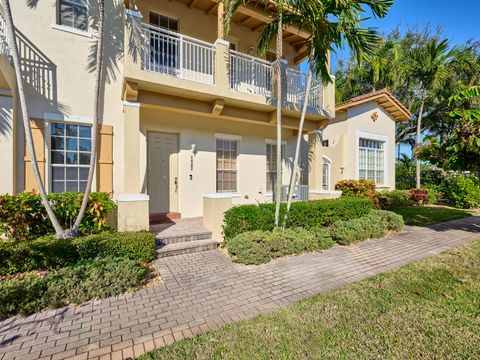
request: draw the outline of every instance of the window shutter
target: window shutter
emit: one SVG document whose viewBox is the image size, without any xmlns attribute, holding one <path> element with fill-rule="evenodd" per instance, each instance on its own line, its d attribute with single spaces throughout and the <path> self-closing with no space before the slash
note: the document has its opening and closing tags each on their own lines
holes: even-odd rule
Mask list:
<svg viewBox="0 0 480 360">
<path fill-rule="evenodd" d="M 46 123 L 42 120 L 31 119 L 30 123 L 32 130 L 32 135 L 34 147 L 36 155 L 41 178 L 45 181 L 45 130 L 44 124 Z M 24 148 L 24 191 L 38 191 L 38 187 L 36 183 L 27 146 L 26 140 L 25 139 Z"/>
<path fill-rule="evenodd" d="M 113 127 L 110 125 L 99 125 L 98 150 L 98 157 L 97 180 L 97 191 L 104 192 L 111 194 L 113 193 Z"/>
</svg>

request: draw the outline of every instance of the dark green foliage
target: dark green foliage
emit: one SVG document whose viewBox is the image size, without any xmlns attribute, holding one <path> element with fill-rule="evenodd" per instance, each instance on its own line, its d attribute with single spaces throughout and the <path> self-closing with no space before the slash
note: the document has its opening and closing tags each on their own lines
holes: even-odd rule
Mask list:
<svg viewBox="0 0 480 360">
<path fill-rule="evenodd" d="M 4 194 L 0 196 L 0 232 L 11 238 L 18 240 L 32 240 L 42 236 L 54 233 L 54 230 L 43 206 L 39 195 L 34 193 L 20 193 L 15 195 Z M 81 234 L 87 234 L 98 233 L 110 230 L 109 223 L 109 214 L 114 210 L 116 205 L 107 193 L 91 193 L 85 215 L 79 229 Z M 50 193 L 48 197 L 59 220 L 63 228 L 70 228 L 72 225 L 80 208 L 83 194 L 65 192 L 63 193 Z"/>
<path fill-rule="evenodd" d="M 122 233 L 107 233 L 91 235 L 73 240 L 73 243 L 81 259 L 88 259 L 97 257 L 116 256 L 126 257 L 133 260 L 150 261 L 155 258 L 155 236 L 149 232 L 124 232 Z"/>
<path fill-rule="evenodd" d="M 463 175 L 458 175 L 447 178 L 442 184 L 440 188 L 442 193 L 445 198 L 452 202 L 453 205 L 458 208 L 476 208 L 480 207 L 480 178 L 473 176 L 464 177 Z"/>
<path fill-rule="evenodd" d="M 64 268 L 55 273 L 42 277 L 35 275 L 28 276 L 21 280 L 7 280 L 0 283 L 0 317 L 8 317 L 17 314 L 28 315 L 49 308 L 58 308 L 72 303 L 80 304 L 91 299 L 96 299 L 119 295 L 146 282 L 148 275 L 148 270 L 138 262 L 124 258 L 105 258 L 105 259 L 82 261 L 74 266 Z"/>
<path fill-rule="evenodd" d="M 291 228 L 302 227 L 306 229 L 325 226 L 329 225 L 336 221 L 340 220 L 357 218 L 367 214 L 373 209 L 373 204 L 370 200 L 366 199 L 342 197 L 341 199 L 293 202 L 286 223 L 286 228 Z M 275 204 L 246 205 L 235 207 L 230 209 L 225 213 L 223 229 L 224 237 L 226 243 L 237 235 L 245 232 L 258 230 L 269 231 L 273 230 L 274 226 L 274 222 Z M 282 204 L 281 217 L 282 219 L 285 209 L 285 204 Z"/>
<path fill-rule="evenodd" d="M 314 232 L 300 228 L 294 229 L 278 229 L 271 231 L 254 231 L 241 233 L 235 237 L 226 244 L 229 253 L 235 262 L 246 264 L 259 264 L 266 263 L 273 259 L 287 255 L 315 251 L 327 248 L 333 245 L 328 233 L 320 231 Z"/>
<path fill-rule="evenodd" d="M 350 221 L 339 221 L 335 223 L 329 228 L 333 240 L 343 245 L 348 245 L 356 242 L 360 242 L 372 238 L 378 238 L 382 237 L 388 233 L 388 231 L 400 231 L 404 224 L 402 217 L 392 212 L 380 210 L 374 210 L 368 215 L 361 218 L 349 220 Z"/>
<path fill-rule="evenodd" d="M 385 190 L 383 191 L 377 192 L 377 197 L 379 200 L 380 207 L 383 209 L 388 210 L 405 207 L 412 206 L 414 203 L 411 198 L 409 191 L 405 190 L 393 190 L 391 191 Z"/>
<path fill-rule="evenodd" d="M 57 240 L 50 238 L 42 238 L 32 241 L 0 240 L 0 275 L 5 275 L 34 270 L 54 270 L 74 264 L 80 260 L 106 257 L 110 256 L 117 257 L 126 257 L 133 260 L 148 261 L 153 260 L 155 256 L 155 236 L 147 232 L 132 232 L 128 233 L 107 233 L 88 236 L 75 239 L 67 239 Z"/>
</svg>

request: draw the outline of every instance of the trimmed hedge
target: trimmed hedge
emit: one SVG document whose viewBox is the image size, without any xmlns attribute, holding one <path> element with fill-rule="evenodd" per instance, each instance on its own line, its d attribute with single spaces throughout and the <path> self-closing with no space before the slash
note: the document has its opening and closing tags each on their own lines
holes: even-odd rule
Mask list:
<svg viewBox="0 0 480 360">
<path fill-rule="evenodd" d="M 368 214 L 362 217 L 346 221 L 342 220 L 336 222 L 329 227 L 318 227 L 307 230 L 302 228 L 286 229 L 276 229 L 272 231 L 250 231 L 239 234 L 226 243 L 226 247 L 234 262 L 246 264 L 259 264 L 266 263 L 273 259 L 287 255 L 316 251 L 329 248 L 336 242 L 343 245 L 347 245 L 356 242 L 363 241 L 369 238 L 381 238 L 390 231 L 400 231 L 403 226 L 403 218 L 399 215 L 388 211 L 378 210 L 373 210 Z"/>
<path fill-rule="evenodd" d="M 390 191 L 384 190 L 376 193 L 379 200 L 379 204 L 381 209 L 390 210 L 398 208 L 408 207 L 414 205 L 414 201 L 412 200 L 410 192 L 407 190 L 394 190 Z"/>
<path fill-rule="evenodd" d="M 380 238 L 386 235 L 390 231 L 400 231 L 404 225 L 403 217 L 392 212 L 381 210 L 374 210 L 368 215 L 361 218 L 349 220 L 350 221 L 339 221 L 333 224 L 329 229 L 333 240 L 339 244 L 346 245 L 366 240 L 370 238 Z"/>
<path fill-rule="evenodd" d="M 54 230 L 52 225 L 40 198 L 39 194 L 35 193 L 24 192 L 14 195 L 5 194 L 0 196 L 0 234 L 3 233 L 8 237 L 17 240 L 33 240 L 46 235 L 53 234 Z M 109 214 L 113 212 L 116 206 L 108 193 L 94 192 L 90 194 L 86 211 L 79 229 L 80 234 L 84 235 L 88 234 L 105 232 L 110 230 L 109 223 Z M 51 204 L 58 219 L 63 228 L 70 228 L 74 221 L 80 209 L 83 196 L 81 193 L 64 192 L 62 193 L 52 193 L 48 195 L 48 199 Z"/>
<path fill-rule="evenodd" d="M 292 203 L 288 218 L 287 217 L 286 228 L 295 228 L 299 227 L 307 229 L 318 227 L 327 226 L 337 221 L 357 218 L 368 214 L 374 207 L 372 202 L 368 199 L 342 197 L 338 199 L 308 201 L 296 202 Z M 270 231 L 274 229 L 275 203 L 267 203 L 269 204 L 249 205 L 245 205 L 234 207 L 225 212 L 224 218 L 223 231 L 224 238 L 226 243 L 238 235 L 245 232 L 259 230 L 266 231 Z M 286 206 L 282 203 L 281 215 L 282 220 Z"/>
<path fill-rule="evenodd" d="M 246 264 L 259 264 L 266 263 L 273 259 L 287 255 L 315 251 L 331 247 L 333 243 L 327 231 L 321 231 L 313 232 L 300 228 L 294 229 L 278 229 L 271 231 L 258 231 L 246 232 L 238 235 L 226 244 L 227 249 L 234 262 Z"/>
<path fill-rule="evenodd" d="M 149 261 L 155 259 L 155 236 L 148 232 L 128 232 L 124 233 L 106 233 L 71 239 L 63 239 L 41 238 L 34 241 L 16 241 L 10 240 L 0 241 L 0 275 L 6 275 L 35 270 L 53 270 L 74 264 L 83 259 L 103 258 L 108 256 L 119 257 L 125 257 L 132 260 Z"/>
<path fill-rule="evenodd" d="M 124 258 L 104 258 L 106 259 L 80 261 L 77 265 L 64 268 L 53 274 L 42 277 L 35 275 L 28 276 L 21 280 L 7 280 L 0 283 L 0 317 L 9 317 L 17 314 L 28 315 L 49 308 L 58 308 L 70 304 L 80 304 L 92 299 L 97 299 L 120 295 L 129 290 L 144 284 L 148 278 L 148 269 L 137 261 Z"/>
</svg>

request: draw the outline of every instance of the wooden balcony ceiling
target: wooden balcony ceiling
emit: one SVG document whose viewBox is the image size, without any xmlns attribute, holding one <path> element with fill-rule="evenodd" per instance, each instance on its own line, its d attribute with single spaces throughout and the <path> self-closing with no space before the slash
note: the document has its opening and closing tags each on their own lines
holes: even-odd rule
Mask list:
<svg viewBox="0 0 480 360">
<path fill-rule="evenodd" d="M 240 6 L 233 19 L 233 22 L 241 26 L 249 28 L 252 31 L 261 32 L 264 26 L 272 20 L 272 16 L 268 13 L 273 10 L 274 3 L 273 1 L 266 9 L 264 5 L 254 6 L 250 5 L 246 6 Z M 308 31 L 302 30 L 291 26 L 286 28 L 283 35 L 285 42 L 294 47 L 299 55 L 297 60 L 302 60 L 306 56 L 305 51 L 305 41 L 310 35 Z M 176 0 L 191 8 L 196 8 L 201 10 L 210 15 L 218 14 L 219 0 Z"/>
</svg>

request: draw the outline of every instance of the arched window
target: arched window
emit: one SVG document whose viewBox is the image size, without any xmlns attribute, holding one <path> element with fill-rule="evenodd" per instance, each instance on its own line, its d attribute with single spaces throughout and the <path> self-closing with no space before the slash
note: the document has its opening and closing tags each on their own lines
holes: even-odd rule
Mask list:
<svg viewBox="0 0 480 360">
<path fill-rule="evenodd" d="M 331 166 L 331 162 L 327 157 L 323 156 L 323 160 L 322 177 L 322 189 L 325 190 L 330 190 L 330 176 Z"/>
</svg>

